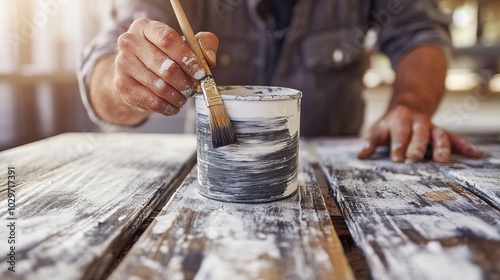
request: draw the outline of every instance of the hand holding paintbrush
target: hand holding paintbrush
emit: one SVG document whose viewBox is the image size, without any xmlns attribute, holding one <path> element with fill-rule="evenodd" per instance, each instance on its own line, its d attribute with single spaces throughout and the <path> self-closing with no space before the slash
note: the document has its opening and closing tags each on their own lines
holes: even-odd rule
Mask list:
<svg viewBox="0 0 500 280">
<path fill-rule="evenodd" d="M 202 51 L 181 5 L 178 0 L 170 0 L 182 31 L 188 45 L 202 64 L 207 74 L 207 76 L 200 80 L 201 86 L 207 106 L 210 112 L 210 125 L 213 147 L 216 148 L 236 143 L 236 139 L 235 132 L 217 88 L 215 81 L 212 76 L 210 69 L 205 60 Z"/>
</svg>

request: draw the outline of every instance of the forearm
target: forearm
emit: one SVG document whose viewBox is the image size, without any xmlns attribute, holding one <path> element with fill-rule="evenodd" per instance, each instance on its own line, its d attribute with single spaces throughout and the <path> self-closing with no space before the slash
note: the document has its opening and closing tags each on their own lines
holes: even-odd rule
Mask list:
<svg viewBox="0 0 500 280">
<path fill-rule="evenodd" d="M 400 105 L 409 107 L 410 109 L 424 114 L 430 118 L 436 110 L 445 92 L 445 81 L 447 66 L 446 58 L 442 50 L 435 46 L 431 45 L 424 45 L 411 50 L 409 53 L 402 57 L 396 67 L 396 78 L 393 95 L 389 104 L 388 112 Z"/>
<path fill-rule="evenodd" d="M 134 107 L 129 104 L 118 94 L 114 85 L 114 72 L 113 74 L 114 55 L 110 55 L 102 58 L 96 63 L 90 80 L 89 95 L 91 104 L 96 114 L 102 119 L 110 123 L 119 125 L 132 126 L 139 124 L 149 115 L 149 112 Z"/>
</svg>

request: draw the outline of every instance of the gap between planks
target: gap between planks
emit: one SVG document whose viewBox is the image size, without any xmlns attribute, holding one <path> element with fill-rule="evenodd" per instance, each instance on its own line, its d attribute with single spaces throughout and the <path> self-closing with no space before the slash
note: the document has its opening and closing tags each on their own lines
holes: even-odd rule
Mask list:
<svg viewBox="0 0 500 280">
<path fill-rule="evenodd" d="M 369 268 L 364 254 L 355 243 L 338 204 L 333 195 L 319 164 L 315 163 L 312 166 L 319 186 L 333 224 L 335 231 L 341 242 L 344 252 L 354 274 L 355 279 L 360 280 L 367 280 L 371 279 Z"/>
<path fill-rule="evenodd" d="M 120 253 L 118 253 L 114 262 L 107 270 L 102 277 L 104 279 L 108 279 L 108 278 L 128 254 L 130 250 L 143 234 L 150 225 L 156 218 L 161 211 L 169 201 L 174 193 L 177 191 L 196 164 L 197 160 L 196 153 L 186 162 L 185 167 L 174 180 L 171 187 L 167 191 L 163 197 L 159 200 L 156 207 L 151 213 L 142 223 L 123 248 Z"/>
</svg>

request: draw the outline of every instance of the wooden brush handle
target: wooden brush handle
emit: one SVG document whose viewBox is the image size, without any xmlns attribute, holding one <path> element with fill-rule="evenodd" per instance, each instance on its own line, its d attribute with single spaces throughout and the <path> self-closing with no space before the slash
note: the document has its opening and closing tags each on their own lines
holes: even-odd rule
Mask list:
<svg viewBox="0 0 500 280">
<path fill-rule="evenodd" d="M 210 69 L 206 61 L 205 61 L 203 53 L 197 39 L 196 38 L 191 26 L 181 5 L 179 0 L 170 0 L 172 6 L 181 29 L 186 41 L 186 42 L 202 64 L 205 69 L 204 69 L 208 75 L 212 75 Z"/>
</svg>

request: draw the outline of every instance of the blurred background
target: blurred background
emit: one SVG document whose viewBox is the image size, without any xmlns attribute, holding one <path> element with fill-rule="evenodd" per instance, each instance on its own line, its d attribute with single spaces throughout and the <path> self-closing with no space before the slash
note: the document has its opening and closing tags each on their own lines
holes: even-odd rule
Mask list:
<svg viewBox="0 0 500 280">
<path fill-rule="evenodd" d="M 82 49 L 109 21 L 111 0 L 0 0 L 0 151 L 64 132 L 90 132 L 99 130 L 89 119 L 81 102 L 75 73 L 77 57 Z M 451 30 L 454 49 L 446 83 L 447 95 L 434 119 L 435 123 L 447 129 L 463 134 L 500 134 L 500 0 L 440 0 L 440 7 L 452 20 Z M 366 89 L 363 95 L 367 101 L 365 127 L 376 121 L 385 112 L 394 76 L 388 58 L 374 50 L 370 57 L 370 67 L 364 78 Z M 163 125 L 162 117 L 155 117 L 145 126 L 140 128 L 140 132 L 153 132 Z M 183 112 L 174 118 L 177 124 L 166 128 L 170 133 L 183 133 Z M 376 35 L 370 32 L 367 41 L 367 48 L 376 43 Z"/>
</svg>

